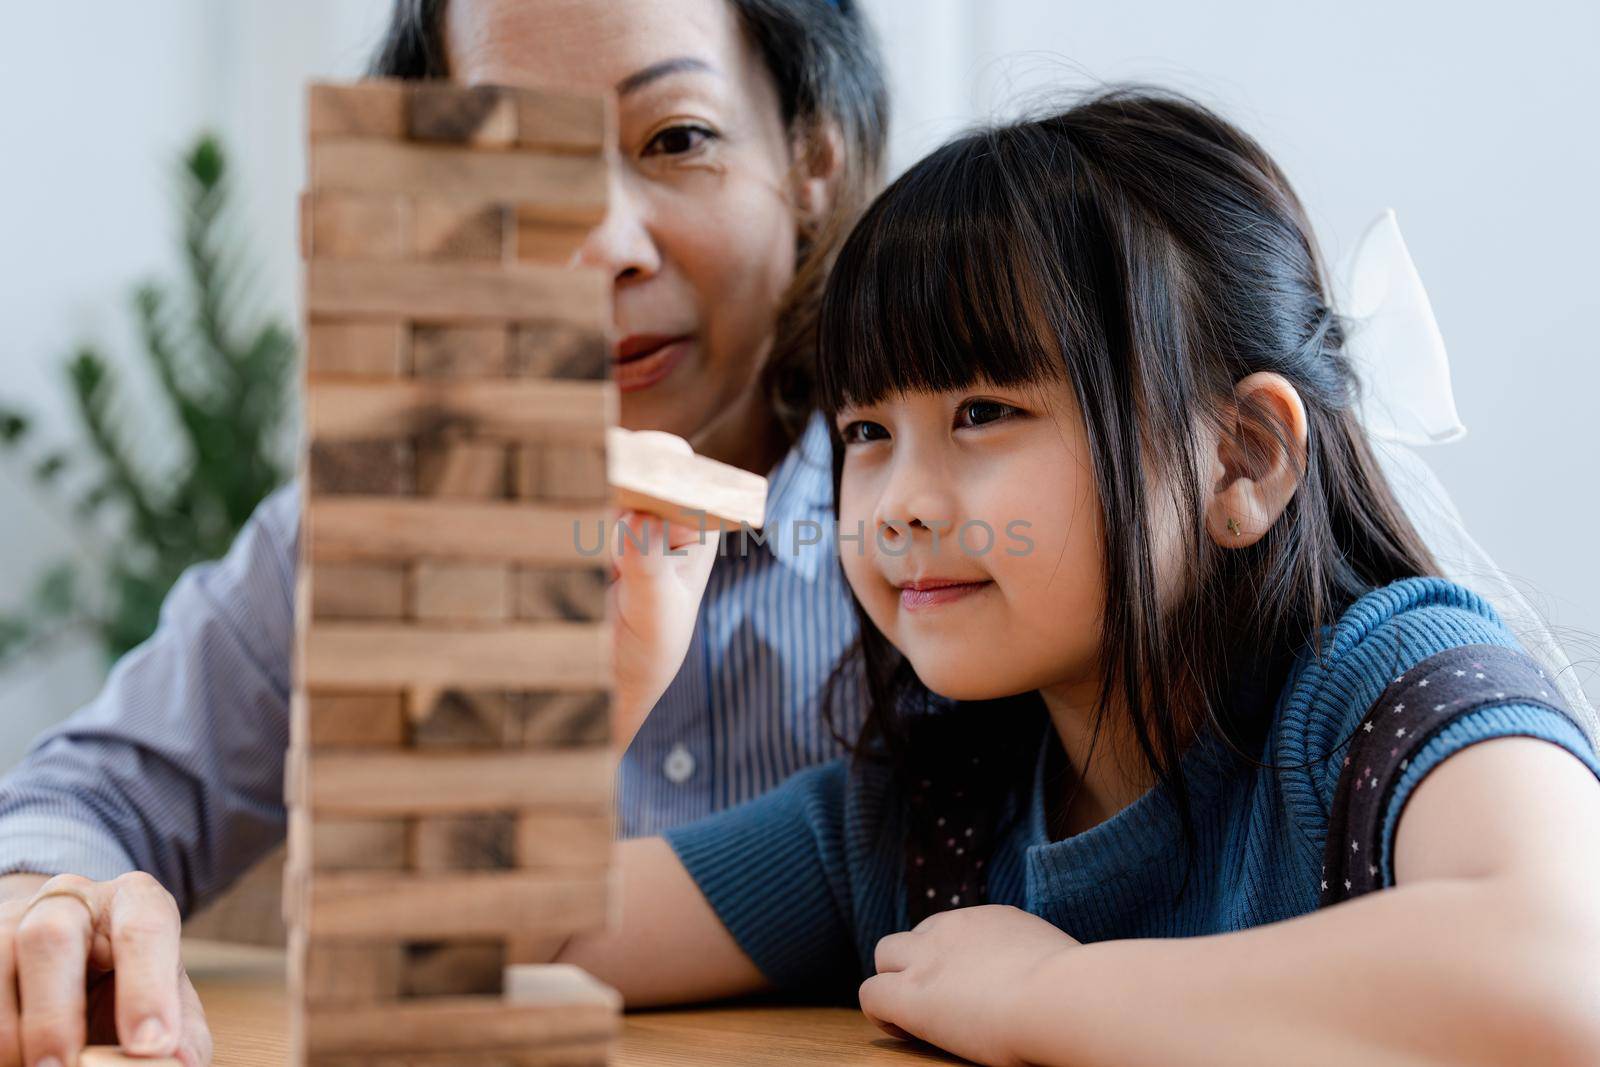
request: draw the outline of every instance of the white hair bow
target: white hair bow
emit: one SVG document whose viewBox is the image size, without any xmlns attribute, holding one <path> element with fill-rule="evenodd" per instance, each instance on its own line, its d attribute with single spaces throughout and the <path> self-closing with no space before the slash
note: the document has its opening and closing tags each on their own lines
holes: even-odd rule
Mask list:
<svg viewBox="0 0 1600 1067">
<path fill-rule="evenodd" d="M 1347 322 L 1346 350 L 1364 387 L 1360 408 L 1361 420 L 1373 436 L 1410 445 L 1443 444 L 1461 438 L 1467 432 L 1456 411 L 1445 346 L 1428 297 L 1398 227 L 1394 209 L 1387 209 L 1368 227 L 1349 256 L 1342 261 L 1334 276 L 1334 308 Z"/>
<path fill-rule="evenodd" d="M 1345 348 L 1363 388 L 1358 412 L 1390 486 L 1447 577 L 1486 597 L 1523 646 L 1546 664 L 1568 706 L 1593 740 L 1600 740 L 1600 719 L 1581 688 L 1561 643 L 1521 590 L 1466 530 L 1455 504 L 1428 464 L 1410 447 L 1458 441 L 1467 432 L 1456 410 L 1444 342 L 1427 295 L 1401 235 L 1393 209 L 1386 210 L 1367 229 L 1350 255 L 1336 269 L 1333 284 L 1334 309 L 1344 318 L 1347 329 Z"/>
</svg>

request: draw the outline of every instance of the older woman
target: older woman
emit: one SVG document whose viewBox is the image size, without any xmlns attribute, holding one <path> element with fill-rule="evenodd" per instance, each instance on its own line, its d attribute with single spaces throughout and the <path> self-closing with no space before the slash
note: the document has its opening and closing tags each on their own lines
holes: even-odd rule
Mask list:
<svg viewBox="0 0 1600 1067">
<path fill-rule="evenodd" d="M 613 274 L 622 424 L 686 436 L 698 451 L 770 477 L 769 543 L 715 558 L 686 658 L 622 762 L 619 818 L 625 834 L 651 833 L 752 797 L 837 750 L 819 712 L 821 690 L 855 626 L 829 543 L 806 546 L 791 537 L 796 521 L 829 517 L 829 431 L 809 410 L 815 306 L 837 242 L 879 181 L 886 126 L 885 90 L 874 40 L 849 1 L 807 0 L 400 0 L 373 69 L 376 75 L 611 90 L 619 97 L 618 159 L 608 216 L 583 246 L 582 259 Z M 100 696 L 43 739 L 0 787 L 0 914 L 0 1067 L 62 1067 L 105 1022 L 132 1052 L 177 1055 L 193 1067 L 209 1061 L 210 1041 L 196 996 L 178 962 L 179 916 L 217 892 L 282 838 L 297 503 L 288 490 L 267 500 L 223 561 L 191 570 L 171 592 L 158 634 L 118 664 Z M 85 1003 L 85 974 L 116 969 L 115 1006 Z M 48 874 L 71 895 L 35 896 Z"/>
</svg>

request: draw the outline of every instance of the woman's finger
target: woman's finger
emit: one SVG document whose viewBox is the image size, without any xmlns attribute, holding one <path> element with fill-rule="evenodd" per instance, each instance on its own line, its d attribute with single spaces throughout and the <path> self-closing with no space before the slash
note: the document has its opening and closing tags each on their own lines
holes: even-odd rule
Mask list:
<svg viewBox="0 0 1600 1067">
<path fill-rule="evenodd" d="M 22 913 L 23 903 L 19 901 L 0 906 L 0 1067 L 20 1067 L 22 1059 L 19 1007 L 17 993 L 15 960 L 17 923 Z"/>
<path fill-rule="evenodd" d="M 15 957 L 20 998 L 20 1024 L 24 1062 L 32 1067 L 59 1067 L 74 1063 L 86 1040 L 86 977 L 98 901 L 96 886 L 87 880 L 61 876 L 46 883 L 26 909 L 17 926 Z M 50 895 L 64 889 L 70 889 L 75 895 Z"/>
<path fill-rule="evenodd" d="M 213 1055 L 213 1040 L 199 996 L 186 972 L 180 972 L 181 1037 L 175 1055 L 185 1067 L 210 1067 Z"/>
<path fill-rule="evenodd" d="M 117 977 L 116 1022 L 118 1041 L 126 1051 L 141 1056 L 169 1056 L 177 1046 L 181 1024 L 180 985 L 181 965 L 179 951 L 181 920 L 172 896 L 149 874 L 133 873 L 114 880 L 106 918 Z"/>
</svg>

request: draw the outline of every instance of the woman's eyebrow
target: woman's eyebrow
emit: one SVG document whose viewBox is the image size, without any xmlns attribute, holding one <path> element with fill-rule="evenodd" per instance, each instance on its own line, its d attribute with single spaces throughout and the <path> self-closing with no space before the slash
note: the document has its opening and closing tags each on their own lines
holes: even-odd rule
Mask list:
<svg viewBox="0 0 1600 1067">
<path fill-rule="evenodd" d="M 683 56 L 664 60 L 650 65 L 625 77 L 616 83 L 615 90 L 620 97 L 637 91 L 657 80 L 675 74 L 687 72 L 701 72 L 717 74 L 716 68 L 704 60 L 688 56 Z"/>
</svg>

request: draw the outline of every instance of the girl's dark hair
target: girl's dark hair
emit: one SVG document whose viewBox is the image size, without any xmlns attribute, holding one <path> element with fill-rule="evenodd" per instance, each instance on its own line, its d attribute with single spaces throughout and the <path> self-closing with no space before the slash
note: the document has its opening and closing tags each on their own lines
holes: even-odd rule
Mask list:
<svg viewBox="0 0 1600 1067">
<path fill-rule="evenodd" d="M 1387 486 L 1354 411 L 1358 385 L 1343 347 L 1345 329 L 1330 307 L 1321 262 L 1304 210 L 1284 175 L 1255 141 L 1205 107 L 1174 93 L 1139 86 L 1098 91 L 1064 112 L 972 133 L 944 146 L 903 175 L 869 208 L 841 251 L 825 294 L 820 331 L 819 398 L 824 409 L 876 402 L 894 393 L 1055 380 L 1071 390 L 1084 419 L 1103 516 L 1105 604 L 1096 736 L 1120 697 L 1146 764 L 1180 814 L 1192 855 L 1196 831 L 1179 763 L 1184 737 L 1207 724 L 1247 759 L 1257 756 L 1291 655 L 1311 641 L 1320 656 L 1320 631 L 1365 591 L 1438 568 Z M 1043 725 L 1037 693 L 929 716 L 907 712 L 933 704 L 908 666 L 856 604 L 869 705 L 857 755 L 887 758 L 909 795 L 920 795 L 941 768 L 964 767 L 961 791 L 997 812 L 1014 784 L 1028 777 Z M 1236 382 L 1261 370 L 1283 374 L 1304 400 L 1310 438 L 1297 492 L 1266 536 L 1247 548 L 1220 549 L 1204 531 L 1209 466 L 1198 430 L 1226 431 Z M 1170 501 L 1183 526 L 1184 594 L 1179 604 L 1158 606 L 1151 517 L 1155 503 Z M 1236 439 L 1246 467 L 1289 441 L 1270 412 L 1243 405 Z M 835 499 L 843 453 L 835 434 Z M 971 765 L 986 752 L 986 775 Z"/>
<path fill-rule="evenodd" d="M 826 150 L 828 129 L 838 132 L 844 156 L 831 212 L 826 219 L 807 225 L 796 250 L 796 273 L 778 311 L 773 347 L 763 371 L 764 386 L 787 436 L 793 440 L 815 406 L 814 377 L 817 317 L 825 282 L 840 244 L 882 181 L 888 129 L 888 97 L 882 60 L 874 33 L 852 0 L 728 0 L 776 82 L 784 124 L 810 152 Z M 389 26 L 369 66 L 370 76 L 413 80 L 449 77 L 444 25 L 446 0 L 395 0 Z"/>
</svg>

